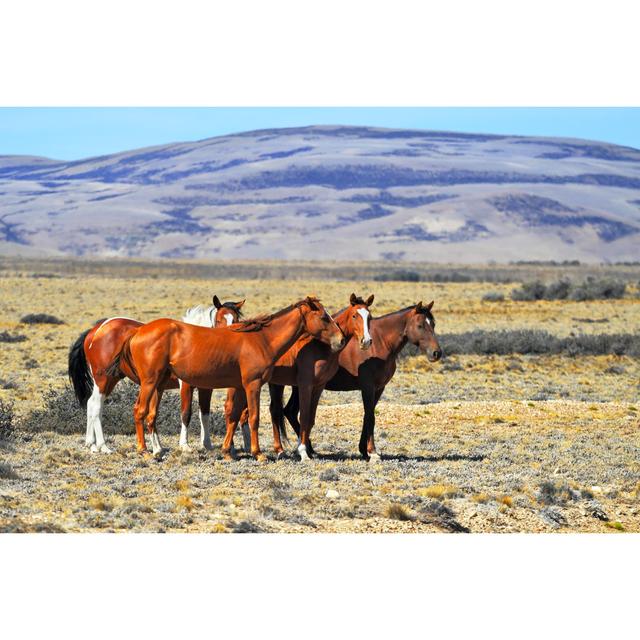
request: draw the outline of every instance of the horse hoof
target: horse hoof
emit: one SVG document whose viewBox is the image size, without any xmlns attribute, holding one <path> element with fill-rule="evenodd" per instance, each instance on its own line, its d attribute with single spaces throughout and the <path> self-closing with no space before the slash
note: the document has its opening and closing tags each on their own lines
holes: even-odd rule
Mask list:
<svg viewBox="0 0 640 640">
<path fill-rule="evenodd" d="M 234 451 L 226 451 L 228 452 L 223 452 L 223 460 L 226 461 L 233 461 L 237 460 L 237 457 Z"/>
<path fill-rule="evenodd" d="M 373 453 L 369 454 L 369 463 L 379 463 L 383 460 L 381 460 L 381 456 L 377 453 Z"/>
<path fill-rule="evenodd" d="M 100 453 L 109 454 L 113 453 L 111 449 L 104 443 L 103 444 L 99 446 L 95 444 L 92 444 L 90 448 L 91 453 Z"/>
<path fill-rule="evenodd" d="M 211 442 L 212 441 L 205 441 L 201 442 L 201 448 L 205 450 L 209 450 L 209 451 L 213 450 L 213 446 Z"/>
<path fill-rule="evenodd" d="M 268 462 L 268 459 L 266 455 L 262 453 L 255 455 L 255 457 L 256 461 L 263 464 Z"/>
<path fill-rule="evenodd" d="M 189 452 L 193 450 L 192 449 L 189 444 L 185 443 L 181 443 L 179 446 L 180 449 L 185 452 Z"/>
<path fill-rule="evenodd" d="M 284 460 L 288 458 L 288 456 L 287 454 L 284 450 L 282 451 L 277 452 L 276 459 L 279 460 Z"/>
</svg>

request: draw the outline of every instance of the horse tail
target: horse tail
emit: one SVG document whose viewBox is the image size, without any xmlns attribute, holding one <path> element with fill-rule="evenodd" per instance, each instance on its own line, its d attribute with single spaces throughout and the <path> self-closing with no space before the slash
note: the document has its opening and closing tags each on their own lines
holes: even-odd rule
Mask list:
<svg viewBox="0 0 640 640">
<path fill-rule="evenodd" d="M 73 386 L 75 395 L 80 406 L 84 408 L 93 391 L 94 381 L 90 369 L 88 365 L 84 348 L 84 343 L 87 336 L 94 327 L 82 332 L 70 348 L 68 359 L 68 375 Z"/>
</svg>

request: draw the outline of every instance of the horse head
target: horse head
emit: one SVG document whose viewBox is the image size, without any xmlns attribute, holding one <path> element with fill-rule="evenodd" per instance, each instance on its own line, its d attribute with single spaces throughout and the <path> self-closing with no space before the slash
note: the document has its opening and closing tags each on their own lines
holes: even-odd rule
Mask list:
<svg viewBox="0 0 640 640">
<path fill-rule="evenodd" d="M 305 329 L 309 335 L 329 345 L 334 353 L 338 351 L 346 344 L 344 335 L 334 320 L 328 313 L 317 297 L 313 296 L 307 296 L 304 300 L 300 301 L 297 305 L 301 312 Z"/>
<path fill-rule="evenodd" d="M 345 331 L 346 335 L 353 336 L 357 339 L 360 349 L 365 350 L 369 349 L 372 343 L 372 339 L 370 331 L 370 325 L 371 317 L 369 309 L 374 300 L 374 295 L 370 295 L 366 300 L 352 293 L 349 300 L 350 306 L 346 311 L 346 323 Z"/>
<path fill-rule="evenodd" d="M 442 356 L 442 351 L 435 334 L 435 320 L 431 311 L 434 303 L 432 300 L 426 307 L 422 302 L 418 302 L 413 309 L 407 321 L 405 332 L 408 341 L 418 347 L 421 351 L 427 355 L 429 361 L 434 362 L 438 361 Z"/>
<path fill-rule="evenodd" d="M 241 309 L 245 302 L 245 300 L 237 302 L 228 301 L 223 303 L 221 303 L 217 295 L 213 295 L 213 304 L 216 310 L 213 325 L 215 327 L 224 326 L 228 326 L 239 321 L 242 316 Z"/>
</svg>

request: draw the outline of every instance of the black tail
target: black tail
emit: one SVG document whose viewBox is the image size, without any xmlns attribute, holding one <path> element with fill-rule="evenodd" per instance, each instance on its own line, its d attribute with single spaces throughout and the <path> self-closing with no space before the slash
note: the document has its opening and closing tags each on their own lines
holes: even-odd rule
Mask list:
<svg viewBox="0 0 640 640">
<path fill-rule="evenodd" d="M 81 407 L 86 407 L 87 402 L 92 393 L 94 384 L 93 378 L 89 369 L 84 350 L 84 342 L 87 335 L 94 327 L 92 327 L 80 334 L 80 335 L 70 348 L 68 360 L 68 372 L 69 378 L 73 385 L 75 395 Z"/>
</svg>

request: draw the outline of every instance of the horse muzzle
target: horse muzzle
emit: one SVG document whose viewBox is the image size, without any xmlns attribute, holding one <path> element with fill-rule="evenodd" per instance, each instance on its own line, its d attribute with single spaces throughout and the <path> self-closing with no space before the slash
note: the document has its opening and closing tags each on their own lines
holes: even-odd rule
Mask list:
<svg viewBox="0 0 640 640">
<path fill-rule="evenodd" d="M 337 337 L 332 339 L 330 343 L 330 345 L 332 352 L 336 352 L 339 351 L 345 346 L 346 342 L 344 336 L 340 336 L 342 337 Z"/>
<path fill-rule="evenodd" d="M 363 350 L 367 350 L 371 347 L 372 341 L 371 339 L 366 339 L 362 338 L 360 341 L 360 349 Z"/>
</svg>

